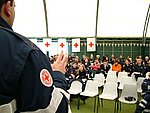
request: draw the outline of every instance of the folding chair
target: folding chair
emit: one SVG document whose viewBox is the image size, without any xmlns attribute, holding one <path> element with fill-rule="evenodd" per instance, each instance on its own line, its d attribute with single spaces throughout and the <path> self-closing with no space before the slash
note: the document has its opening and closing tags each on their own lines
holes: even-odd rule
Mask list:
<svg viewBox="0 0 150 113">
<path fill-rule="evenodd" d="M 71 86 L 69 90 L 67 91 L 71 94 L 74 95 L 78 95 L 78 100 L 77 109 L 79 109 L 79 104 L 80 98 L 80 94 L 82 91 L 82 83 L 81 82 L 76 80 L 77 81 L 73 81 L 71 84 Z"/>
<path fill-rule="evenodd" d="M 96 101 L 96 96 L 98 96 L 98 82 L 96 81 L 88 80 L 86 84 L 85 90 L 81 93 L 80 94 L 80 95 L 85 96 L 91 97 L 95 97 L 94 107 L 94 111 L 95 113 Z"/>
<path fill-rule="evenodd" d="M 101 95 L 99 95 L 99 98 L 100 98 L 102 103 L 102 108 L 103 106 L 103 99 L 111 100 L 115 100 L 115 106 L 114 113 L 116 112 L 116 107 L 118 95 L 117 90 L 117 83 L 113 82 L 108 82 L 104 85 L 104 89 Z M 98 105 L 100 105 L 99 99 L 98 100 Z M 97 110 L 98 112 L 98 108 L 97 106 Z M 117 106 L 118 108 L 118 105 Z"/>
<path fill-rule="evenodd" d="M 120 112 L 121 110 L 121 103 L 132 104 L 137 104 L 138 99 L 137 92 L 137 86 L 136 85 L 128 84 L 124 84 L 124 86 L 122 92 L 122 93 L 119 99 L 118 99 L 120 103 Z M 128 98 L 126 97 L 131 97 L 135 99 L 136 100 L 133 100 L 129 101 L 124 98 Z M 118 108 L 117 111 L 118 113 Z"/>
</svg>

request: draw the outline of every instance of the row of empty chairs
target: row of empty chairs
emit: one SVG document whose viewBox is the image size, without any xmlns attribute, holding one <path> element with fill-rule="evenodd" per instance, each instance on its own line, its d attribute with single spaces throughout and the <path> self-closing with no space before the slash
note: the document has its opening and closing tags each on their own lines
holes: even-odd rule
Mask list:
<svg viewBox="0 0 150 113">
<path fill-rule="evenodd" d="M 98 111 L 98 107 L 100 104 L 100 103 L 99 99 L 104 100 L 102 99 L 115 100 L 115 104 L 114 113 L 117 111 L 118 113 L 118 109 L 119 107 L 118 100 L 120 103 L 120 110 L 121 108 L 121 102 L 125 103 L 132 104 L 136 103 L 138 99 L 137 92 L 137 86 L 133 84 L 125 84 L 122 90 L 122 93 L 119 99 L 118 98 L 119 94 L 118 96 L 117 87 L 117 83 L 113 82 L 108 82 L 104 84 L 104 89 L 102 93 L 102 94 L 99 95 L 98 90 L 98 82 L 96 81 L 88 80 L 84 91 L 82 93 L 82 83 L 78 81 L 73 81 L 69 90 L 68 91 L 69 93 L 74 95 L 78 95 L 78 101 L 77 108 L 79 109 L 80 100 L 79 96 L 81 95 L 83 96 L 94 97 L 94 113 L 96 110 L 96 97 L 98 97 L 99 96 L 97 104 L 97 113 Z M 133 101 L 129 101 L 125 100 L 125 97 L 133 97 L 136 99 Z M 102 108 L 103 106 L 103 100 L 102 102 Z"/>
<path fill-rule="evenodd" d="M 124 84 L 129 83 L 127 84 L 132 84 L 136 85 L 137 83 L 137 90 L 140 94 L 142 92 L 141 85 L 143 81 L 145 78 L 141 77 L 139 77 L 137 81 L 136 81 L 134 77 L 128 77 L 128 76 L 127 72 L 120 72 L 118 73 L 118 77 L 116 76 L 116 72 L 115 71 L 111 71 L 107 73 L 109 74 L 108 75 L 106 79 L 105 78 L 103 74 L 102 73 L 98 74 L 95 75 L 94 80 L 97 81 L 98 81 L 99 85 L 99 87 L 103 86 L 105 82 L 107 83 L 108 82 L 112 82 L 119 83 L 119 85 L 118 89 L 123 89 Z"/>
<path fill-rule="evenodd" d="M 78 95 L 78 100 L 77 109 L 79 109 L 80 99 L 81 98 L 79 98 L 81 94 L 81 96 L 94 97 L 95 98 L 94 103 L 94 113 L 96 109 L 96 98 L 98 95 L 98 82 L 96 81 L 88 80 L 86 84 L 85 90 L 82 92 L 82 83 L 78 81 L 73 81 L 69 90 L 68 91 L 69 93 L 74 95 Z"/>
<path fill-rule="evenodd" d="M 100 100 L 101 98 L 102 104 L 102 108 L 103 106 L 103 99 L 110 100 L 114 100 L 115 102 L 114 113 L 118 112 L 116 113 L 118 113 L 119 107 L 119 102 L 120 104 L 120 111 L 121 109 L 121 103 L 132 104 L 133 104 L 137 103 L 138 99 L 137 90 L 137 86 L 133 84 L 125 84 L 123 87 L 122 92 L 120 98 L 117 91 L 117 83 L 112 82 L 108 82 L 104 85 L 104 89 L 101 95 L 99 95 Z M 136 100 L 130 101 L 126 101 L 128 100 L 124 99 L 128 97 L 131 97 L 135 99 Z M 98 99 L 97 113 L 98 111 L 98 106 L 100 105 L 100 101 Z"/>
<path fill-rule="evenodd" d="M 96 74 L 93 80 L 88 80 L 86 84 L 85 90 L 83 92 L 82 89 L 82 83 L 78 81 L 73 81 L 69 90 L 68 91 L 69 93 L 74 95 L 78 95 L 78 100 L 77 109 L 79 109 L 80 99 L 80 95 L 84 96 L 93 97 L 94 97 L 94 113 L 96 110 L 96 97 L 99 95 L 98 102 L 97 107 L 97 113 L 98 111 L 98 107 L 100 104 L 99 98 L 101 99 L 102 103 L 102 107 L 103 106 L 103 102 L 102 100 L 105 99 L 111 100 L 115 100 L 115 107 L 114 112 L 118 112 L 118 108 L 119 106 L 118 101 L 120 101 L 120 110 L 121 108 L 121 102 L 131 104 L 136 103 L 138 99 L 137 92 L 142 92 L 141 87 L 141 85 L 143 81 L 145 78 L 139 77 L 137 81 L 137 82 L 131 77 L 129 77 L 123 72 L 120 73 L 120 75 L 118 74 L 118 79 L 113 73 L 115 72 L 110 72 L 107 77 L 106 80 L 103 74 Z M 136 99 L 133 101 L 127 101 L 126 102 L 125 97 L 133 97 Z M 104 86 L 104 88 L 102 93 L 100 96 L 98 90 L 99 87 L 101 87 Z M 120 97 L 118 100 L 119 95 L 118 93 L 118 89 L 122 90 L 122 92 Z M 118 83 L 120 83 L 119 87 L 118 88 Z M 119 77 L 120 76 L 120 79 Z"/>
</svg>

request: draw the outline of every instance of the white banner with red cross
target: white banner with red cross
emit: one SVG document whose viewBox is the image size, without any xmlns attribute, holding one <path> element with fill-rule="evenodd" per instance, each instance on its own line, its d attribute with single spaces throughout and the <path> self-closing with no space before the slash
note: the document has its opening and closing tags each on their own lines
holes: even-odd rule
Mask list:
<svg viewBox="0 0 150 113">
<path fill-rule="evenodd" d="M 66 43 L 66 39 L 58 39 L 58 52 L 59 54 L 61 50 L 62 51 L 63 49 L 64 53 L 68 53 L 67 49 L 68 51 L 67 47 L 68 49 L 68 44 Z"/>
<path fill-rule="evenodd" d="M 72 39 L 72 52 L 80 52 L 80 39 Z"/>
<path fill-rule="evenodd" d="M 87 51 L 96 51 L 96 39 L 94 38 L 87 38 Z"/>
</svg>

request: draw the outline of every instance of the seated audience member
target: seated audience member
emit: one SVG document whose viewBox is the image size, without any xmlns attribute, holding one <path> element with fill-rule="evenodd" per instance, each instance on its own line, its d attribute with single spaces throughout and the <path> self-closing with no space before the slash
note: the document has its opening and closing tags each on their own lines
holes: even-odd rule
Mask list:
<svg viewBox="0 0 150 113">
<path fill-rule="evenodd" d="M 103 74 L 104 74 L 105 78 L 107 77 L 108 72 L 110 69 L 111 68 L 110 65 L 109 65 L 107 60 L 105 60 L 104 59 L 103 64 L 102 63 L 100 67 L 102 68 L 100 69 Z"/>
<path fill-rule="evenodd" d="M 144 73 L 150 72 L 150 58 L 148 62 L 147 61 L 146 72 Z"/>
<path fill-rule="evenodd" d="M 101 61 L 100 55 L 96 55 L 96 58 L 100 63 Z"/>
<path fill-rule="evenodd" d="M 131 76 L 132 70 L 132 66 L 130 65 L 130 61 L 131 60 L 127 59 L 125 60 L 125 64 L 123 64 L 121 71 L 129 73 L 128 74 L 128 76 Z"/>
<path fill-rule="evenodd" d="M 89 67 L 92 69 L 89 71 L 93 73 L 93 78 L 95 75 L 96 74 L 101 73 L 99 72 L 100 66 L 100 64 L 98 59 L 96 59 L 94 63 L 91 63 L 91 65 Z"/>
<path fill-rule="evenodd" d="M 76 78 L 78 80 L 82 83 L 83 83 L 83 87 L 84 85 L 83 89 L 84 91 L 86 81 L 88 80 L 88 76 L 86 74 L 86 70 L 84 65 L 82 63 L 80 66 L 79 64 L 78 75 Z"/>
<path fill-rule="evenodd" d="M 66 79 L 68 83 L 68 88 L 69 88 L 73 80 L 74 82 L 75 78 L 76 80 L 77 74 L 78 65 L 75 61 L 72 65 L 67 71 L 65 75 L 66 75 Z"/>
<path fill-rule="evenodd" d="M 148 64 L 149 60 L 150 60 L 148 56 L 145 56 L 144 63 L 146 66 Z"/>
<path fill-rule="evenodd" d="M 74 60 L 74 62 L 78 62 L 76 63 L 80 62 L 79 59 L 79 57 L 77 55 Z"/>
<path fill-rule="evenodd" d="M 114 64 L 112 66 L 112 71 L 116 71 L 117 73 L 120 72 L 121 72 L 121 67 L 122 69 L 121 65 L 120 65 L 118 60 L 115 60 Z"/>
<path fill-rule="evenodd" d="M 119 57 L 119 61 L 122 67 L 123 64 L 124 66 L 125 61 L 122 54 L 121 53 Z"/>
<path fill-rule="evenodd" d="M 89 66 L 91 65 L 87 56 L 85 59 L 85 61 L 84 65 L 87 71 L 89 70 Z"/>
<path fill-rule="evenodd" d="M 113 65 L 115 61 L 115 57 L 112 53 L 112 55 L 110 59 L 110 63 Z"/>
<path fill-rule="evenodd" d="M 94 63 L 94 59 L 95 61 L 94 56 L 92 53 L 90 56 L 89 62 L 90 60 L 90 63 Z"/>
<path fill-rule="evenodd" d="M 105 59 L 109 64 L 110 61 L 109 57 L 110 56 L 106 55 Z"/>
<path fill-rule="evenodd" d="M 83 65 L 85 62 L 86 55 L 82 55 L 82 58 L 81 61 Z"/>
<path fill-rule="evenodd" d="M 146 73 L 146 68 L 142 63 L 142 59 L 139 57 L 137 57 L 136 60 L 136 62 L 133 66 L 132 72 L 139 72 L 139 74 L 136 74 L 134 75 L 135 77 L 137 81 L 138 77 L 144 77 Z"/>
<path fill-rule="evenodd" d="M 144 80 L 142 84 L 142 99 L 136 109 L 135 113 L 150 113 L 150 75 L 149 73 L 149 78 Z"/>
</svg>

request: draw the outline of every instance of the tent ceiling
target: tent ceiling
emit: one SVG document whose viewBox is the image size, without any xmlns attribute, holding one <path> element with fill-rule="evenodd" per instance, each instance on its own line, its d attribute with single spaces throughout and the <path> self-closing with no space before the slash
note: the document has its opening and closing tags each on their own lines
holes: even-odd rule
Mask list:
<svg viewBox="0 0 150 113">
<path fill-rule="evenodd" d="M 88 37 L 95 36 L 96 11 L 97 1 L 98 0 L 46 0 L 47 6 L 48 18 L 49 36 L 52 37 Z M 103 37 L 107 36 L 108 37 L 119 37 L 117 36 L 126 37 L 142 37 L 144 26 L 144 22 L 146 17 L 147 9 L 149 4 L 149 0 L 100 0 L 99 10 L 98 31 L 98 36 Z M 15 0 L 16 2 L 16 16 L 14 26 L 13 25 L 14 30 L 26 36 L 31 37 L 46 37 L 45 20 L 44 9 L 43 4 L 43 0 L 25 0 L 23 1 L 19 0 Z M 149 27 L 147 36 L 150 36 L 150 27 Z"/>
</svg>

